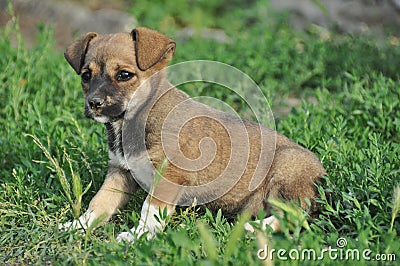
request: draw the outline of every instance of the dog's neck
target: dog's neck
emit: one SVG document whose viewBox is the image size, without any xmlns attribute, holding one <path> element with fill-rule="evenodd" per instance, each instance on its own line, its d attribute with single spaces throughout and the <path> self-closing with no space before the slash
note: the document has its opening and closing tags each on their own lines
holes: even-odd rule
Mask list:
<svg viewBox="0 0 400 266">
<path fill-rule="evenodd" d="M 158 78 L 152 78 L 146 89 L 132 99 L 130 104 L 132 108 L 126 111 L 125 117 L 118 120 L 105 123 L 108 139 L 109 152 L 110 160 L 121 167 L 128 169 L 125 160 L 125 156 L 131 157 L 139 156 L 155 142 L 157 143 L 160 136 L 164 120 L 170 111 L 180 102 L 188 98 L 186 94 L 176 88 L 163 77 L 158 76 Z M 129 151 L 125 150 L 122 141 L 124 132 L 124 138 L 132 140 L 128 143 Z"/>
<path fill-rule="evenodd" d="M 114 122 L 109 122 L 105 123 L 108 139 L 108 143 L 109 151 L 115 154 L 120 153 L 123 157 L 122 138 L 122 134 L 121 130 L 123 121 L 123 119 L 121 119 Z"/>
<path fill-rule="evenodd" d="M 137 95 L 137 104 L 134 99 L 132 103 L 133 108 L 128 112 L 130 115 L 127 121 L 124 121 L 125 117 L 121 117 L 118 119 L 109 121 L 105 123 L 106 130 L 108 138 L 108 142 L 109 154 L 110 160 L 119 165 L 125 167 L 123 163 L 125 154 L 124 153 L 123 145 L 122 141 L 123 129 L 124 122 L 127 122 L 126 126 L 130 127 L 130 129 L 134 135 L 133 139 L 140 141 L 146 138 L 140 134 L 141 130 L 146 125 L 147 119 L 141 115 L 147 108 L 151 108 L 154 104 L 152 98 L 157 99 L 156 94 L 166 85 L 162 82 L 165 81 L 164 76 L 156 76 L 151 79 L 149 85 L 151 86 L 146 86 L 143 91 L 146 96 L 142 95 Z"/>
</svg>

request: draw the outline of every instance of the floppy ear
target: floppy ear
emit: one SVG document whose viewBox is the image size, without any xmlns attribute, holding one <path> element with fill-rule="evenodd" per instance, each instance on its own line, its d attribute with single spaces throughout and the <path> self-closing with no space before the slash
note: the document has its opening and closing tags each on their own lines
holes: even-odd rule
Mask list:
<svg viewBox="0 0 400 266">
<path fill-rule="evenodd" d="M 84 36 L 69 45 L 64 53 L 64 57 L 76 72 L 79 75 L 81 71 L 89 45 L 90 41 L 98 35 L 98 34 L 93 32 L 89 32 Z"/>
<path fill-rule="evenodd" d="M 150 68 L 159 62 L 163 61 L 167 63 L 171 60 L 175 50 L 176 45 L 174 41 L 166 36 L 154 30 L 149 29 L 144 27 L 139 27 L 131 31 L 132 38 L 135 42 L 135 48 L 136 58 L 137 64 L 140 70 L 144 71 Z"/>
</svg>

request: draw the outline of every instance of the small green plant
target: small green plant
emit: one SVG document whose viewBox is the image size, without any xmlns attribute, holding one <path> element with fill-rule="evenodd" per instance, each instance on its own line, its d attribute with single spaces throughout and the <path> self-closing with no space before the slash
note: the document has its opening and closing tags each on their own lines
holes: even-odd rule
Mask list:
<svg viewBox="0 0 400 266">
<path fill-rule="evenodd" d="M 197 222 L 197 228 L 199 232 L 200 242 L 206 255 L 205 261 L 214 265 L 218 265 L 222 264 L 226 265 L 234 261 L 240 254 L 240 248 L 237 244 L 241 242 L 245 235 L 244 224 L 250 219 L 250 215 L 246 212 L 239 216 L 237 222 L 233 225 L 229 225 L 226 220 L 222 218 L 222 212 L 219 210 L 215 218 L 215 220 L 210 211 L 206 208 L 206 220 L 200 221 Z M 218 232 L 226 230 L 227 226 L 230 233 L 228 237 L 223 242 L 217 241 L 213 235 L 213 231 L 217 232 L 218 237 Z M 223 254 L 219 256 L 217 251 L 221 250 Z M 210 226 L 215 229 L 210 230 Z M 210 223 L 209 227 L 206 222 Z"/>
<path fill-rule="evenodd" d="M 42 150 L 45 156 L 49 160 L 50 166 L 50 170 L 54 171 L 59 179 L 60 183 L 65 194 L 72 208 L 72 213 L 74 218 L 78 219 L 81 214 L 82 202 L 82 197 L 87 193 L 91 186 L 91 182 L 87 185 L 84 191 L 82 191 L 82 185 L 80 176 L 74 172 L 72 162 L 70 157 L 67 153 L 65 149 L 63 149 L 63 157 L 67 162 L 69 166 L 70 173 L 72 185 L 72 192 L 71 187 L 66 172 L 61 168 L 59 163 L 57 159 L 51 155 L 49 151 L 41 142 L 36 136 L 28 134 L 27 136 L 31 137 L 36 145 Z"/>
</svg>

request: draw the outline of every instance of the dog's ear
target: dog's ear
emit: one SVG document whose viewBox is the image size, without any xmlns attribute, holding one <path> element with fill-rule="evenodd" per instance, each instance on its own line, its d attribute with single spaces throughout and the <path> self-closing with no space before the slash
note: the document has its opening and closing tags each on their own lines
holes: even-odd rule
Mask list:
<svg viewBox="0 0 400 266">
<path fill-rule="evenodd" d="M 85 60 L 85 56 L 87 52 L 89 45 L 90 41 L 98 35 L 98 34 L 93 32 L 89 32 L 84 36 L 69 45 L 64 53 L 64 56 L 68 62 L 76 72 L 79 75 L 83 66 Z"/>
<path fill-rule="evenodd" d="M 159 62 L 164 62 L 163 67 L 171 60 L 175 50 L 176 45 L 174 41 L 166 36 L 154 30 L 149 29 L 144 27 L 139 27 L 131 31 L 132 36 L 135 43 L 135 49 L 137 64 L 140 70 L 144 71 L 150 68 L 155 65 Z"/>
</svg>

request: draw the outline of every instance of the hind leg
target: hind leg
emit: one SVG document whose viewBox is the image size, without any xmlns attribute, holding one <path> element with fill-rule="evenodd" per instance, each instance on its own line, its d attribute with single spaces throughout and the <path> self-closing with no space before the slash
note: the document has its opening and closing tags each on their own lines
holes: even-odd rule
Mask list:
<svg viewBox="0 0 400 266">
<path fill-rule="evenodd" d="M 278 149 L 276 153 L 273 165 L 271 168 L 271 178 L 267 185 L 267 198 L 271 198 L 299 202 L 302 208 L 305 209 L 309 207 L 304 199 L 308 198 L 313 205 L 312 208 L 316 207 L 313 204 L 316 193 L 316 189 L 314 184 L 326 173 L 322 165 L 315 155 L 309 151 L 300 147 L 292 147 L 288 148 Z"/>
<path fill-rule="evenodd" d="M 314 182 L 317 182 L 319 177 L 325 175 L 325 171 L 318 159 L 309 151 L 299 147 L 278 149 L 275 155 L 274 161 L 269 174 L 270 177 L 268 181 L 265 185 L 266 196 L 265 199 L 271 198 L 274 199 L 299 202 L 302 208 L 306 209 L 311 206 L 307 206 L 306 198 L 308 198 L 312 204 L 311 211 L 313 211 L 315 207 L 314 200 L 316 193 Z M 261 228 L 265 229 L 267 224 L 275 231 L 280 231 L 279 220 L 274 216 L 270 216 L 262 220 L 258 220 L 254 222 L 262 225 Z M 251 232 L 254 232 L 254 228 L 248 223 L 245 224 L 245 229 Z M 270 206 L 264 204 L 264 208 L 268 214 Z"/>
</svg>

